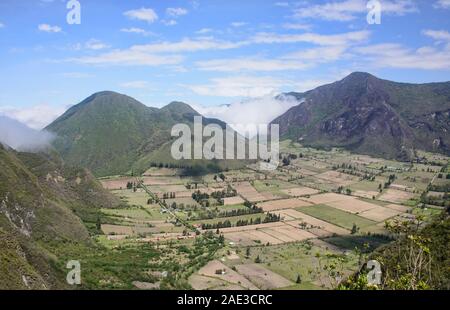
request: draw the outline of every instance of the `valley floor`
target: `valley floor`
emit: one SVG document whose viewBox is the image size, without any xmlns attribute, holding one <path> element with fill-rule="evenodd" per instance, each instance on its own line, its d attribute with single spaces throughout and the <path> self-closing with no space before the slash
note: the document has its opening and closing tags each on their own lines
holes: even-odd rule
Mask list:
<svg viewBox="0 0 450 310">
<path fill-rule="evenodd" d="M 213 289 L 334 289 L 340 280 L 359 269 L 365 254 L 393 240 L 384 227 L 386 221 L 406 221 L 422 214 L 426 219 L 441 212 L 450 202 L 446 193 L 450 184 L 449 158 L 441 155 L 423 153 L 423 160 L 415 163 L 405 163 L 352 154 L 341 150 L 323 151 L 303 147 L 286 140 L 281 146 L 285 165 L 272 172 L 259 171 L 256 166 L 198 177 L 182 177 L 180 171 L 158 165 L 149 169 L 143 176 L 101 178 L 102 184 L 125 203 L 122 207 L 115 209 L 102 209 L 97 223 L 91 223 L 91 230 L 98 245 L 118 253 L 130 251 L 140 257 L 139 251 L 147 251 L 145 259 L 134 262 L 140 270 L 138 276 L 126 275 L 124 286 L 142 289 L 174 288 Z M 120 276 L 116 279 L 91 279 L 90 286 L 101 282 L 106 287 L 114 287 L 114 281 L 123 282 Z"/>
</svg>

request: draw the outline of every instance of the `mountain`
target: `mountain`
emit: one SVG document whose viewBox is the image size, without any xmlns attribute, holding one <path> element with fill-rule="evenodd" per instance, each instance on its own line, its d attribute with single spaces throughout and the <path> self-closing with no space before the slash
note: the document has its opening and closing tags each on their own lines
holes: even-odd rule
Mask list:
<svg viewBox="0 0 450 310">
<path fill-rule="evenodd" d="M 19 153 L 0 146 L 0 289 L 34 289 L 67 288 L 66 284 L 62 282 L 65 277 L 62 273 L 64 262 L 59 262 L 55 248 L 68 248 L 70 244 L 90 245 L 89 232 L 86 227 L 91 223 L 95 223 L 97 213 L 101 207 L 113 207 L 119 204 L 118 200 L 102 188 L 90 172 L 84 169 L 67 168 L 57 154 L 41 154 Z"/>
<path fill-rule="evenodd" d="M 128 173 L 133 169 L 148 169 L 151 163 L 175 163 L 171 160 L 168 144 L 172 139 L 171 134 L 172 126 L 179 123 L 193 124 L 194 117 L 201 115 L 187 104 L 180 102 L 173 102 L 160 109 L 148 107 L 132 98 L 115 92 L 106 91 L 94 94 L 69 110 L 47 127 L 46 130 L 57 135 L 53 145 L 68 164 L 89 168 L 96 176 L 103 176 Z M 224 128 L 226 124 L 217 120 L 204 118 L 202 123 L 206 124 L 215 123 Z M 227 161 L 221 161 L 221 168 L 227 167 Z M 162 147 L 164 152 L 158 152 Z M 189 165 L 195 164 L 190 161 Z M 201 162 L 196 164 L 205 165 Z"/>
<path fill-rule="evenodd" d="M 337 147 L 342 147 L 359 153 L 404 160 L 408 160 L 414 156 L 414 151 L 418 149 L 445 153 L 450 155 L 450 124 L 449 120 L 450 112 L 450 82 L 441 83 L 415 84 L 398 83 L 380 79 L 367 73 L 355 72 L 340 81 L 303 93 L 288 93 L 303 102 L 274 120 L 271 124 L 279 124 L 281 137 L 292 139 L 305 145 L 324 148 Z"/>
</svg>

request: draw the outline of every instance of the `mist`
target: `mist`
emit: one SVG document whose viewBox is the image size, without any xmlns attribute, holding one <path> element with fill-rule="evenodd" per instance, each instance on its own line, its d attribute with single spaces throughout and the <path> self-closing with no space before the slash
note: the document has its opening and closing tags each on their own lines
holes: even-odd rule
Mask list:
<svg viewBox="0 0 450 310">
<path fill-rule="evenodd" d="M 294 96 L 282 95 L 275 97 L 272 95 L 250 99 L 230 104 L 231 105 L 214 106 L 206 107 L 193 105 L 193 108 L 206 117 L 215 118 L 222 120 L 228 124 L 241 134 L 244 134 L 242 126 L 235 126 L 238 125 L 257 125 L 268 124 L 291 108 L 298 105 L 303 101 L 297 100 Z"/>
<path fill-rule="evenodd" d="M 0 115 L 0 141 L 4 146 L 12 148 L 17 151 L 28 152 L 37 152 L 47 148 L 55 137 L 52 133 L 45 131 L 39 131 L 31 128 L 13 119 Z"/>
</svg>

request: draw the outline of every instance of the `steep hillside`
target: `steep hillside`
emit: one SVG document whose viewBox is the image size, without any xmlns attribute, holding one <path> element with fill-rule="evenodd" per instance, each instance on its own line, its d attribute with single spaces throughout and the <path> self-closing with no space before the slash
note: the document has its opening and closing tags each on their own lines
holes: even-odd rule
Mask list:
<svg viewBox="0 0 450 310">
<path fill-rule="evenodd" d="M 90 244 L 88 231 L 81 218 L 88 223 L 88 215 L 93 213 L 102 203 L 104 207 L 113 206 L 118 203 L 110 194 L 103 190 L 94 178 L 85 169 L 66 169 L 57 158 L 51 159 L 44 154 L 33 154 L 17 153 L 0 146 L 0 246 L 2 250 L 0 254 L 0 289 L 40 289 L 65 287 L 61 270 L 55 267 L 58 258 L 51 252 L 51 245 L 72 242 L 88 246 Z"/>
<path fill-rule="evenodd" d="M 145 170 L 151 162 L 171 162 L 170 148 L 162 147 L 172 140 L 171 133 L 172 126 L 178 123 L 184 123 L 192 126 L 194 117 L 200 115 L 186 103 L 174 102 L 161 109 L 151 108 L 127 96 L 112 92 L 102 92 L 93 95 L 70 109 L 46 128 L 58 136 L 54 145 L 68 164 L 89 168 L 97 176 L 102 176 L 129 173 L 132 168 Z M 204 124 L 216 123 L 225 128 L 224 123 L 217 120 L 204 118 Z M 161 156 L 161 148 L 165 155 Z M 221 166 L 227 166 L 226 161 Z M 140 164 L 134 165 L 137 161 Z"/>
<path fill-rule="evenodd" d="M 304 102 L 292 108 L 271 123 L 280 124 L 280 132 L 283 137 L 294 139 L 306 145 L 317 147 L 343 147 L 361 153 L 406 160 L 412 158 L 415 149 L 434 151 L 450 154 L 450 124 L 449 120 L 450 110 L 450 83 L 416 84 L 397 83 L 379 79 L 367 73 L 356 72 L 350 75 L 344 79 L 335 83 L 319 87 L 306 93 L 289 93 Z"/>
</svg>

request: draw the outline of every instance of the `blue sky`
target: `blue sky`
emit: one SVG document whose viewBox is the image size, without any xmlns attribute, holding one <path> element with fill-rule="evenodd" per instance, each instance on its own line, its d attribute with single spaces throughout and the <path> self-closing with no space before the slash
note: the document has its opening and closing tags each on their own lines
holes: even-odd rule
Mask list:
<svg viewBox="0 0 450 310">
<path fill-rule="evenodd" d="M 258 110 L 253 113 L 261 113 L 270 102 L 262 99 L 284 91 L 303 91 L 340 79 L 352 71 L 366 71 L 390 80 L 421 83 L 450 80 L 450 0 L 382 0 L 381 25 L 369 25 L 366 20 L 368 0 L 288 1 L 280 0 L 178 0 L 153 1 L 145 0 L 81 0 L 81 25 L 70 25 L 66 22 L 67 0 L 1 0 L 0 5 L 0 112 L 37 128 L 51 121 L 69 106 L 77 103 L 94 92 L 112 90 L 130 95 L 147 105 L 160 107 L 174 100 L 184 101 L 195 106 L 207 114 L 220 117 L 223 110 L 215 110 L 215 106 L 246 101 Z M 287 106 L 269 109 L 265 118 L 273 117 Z M 231 110 L 228 115 L 238 113 Z"/>
</svg>

